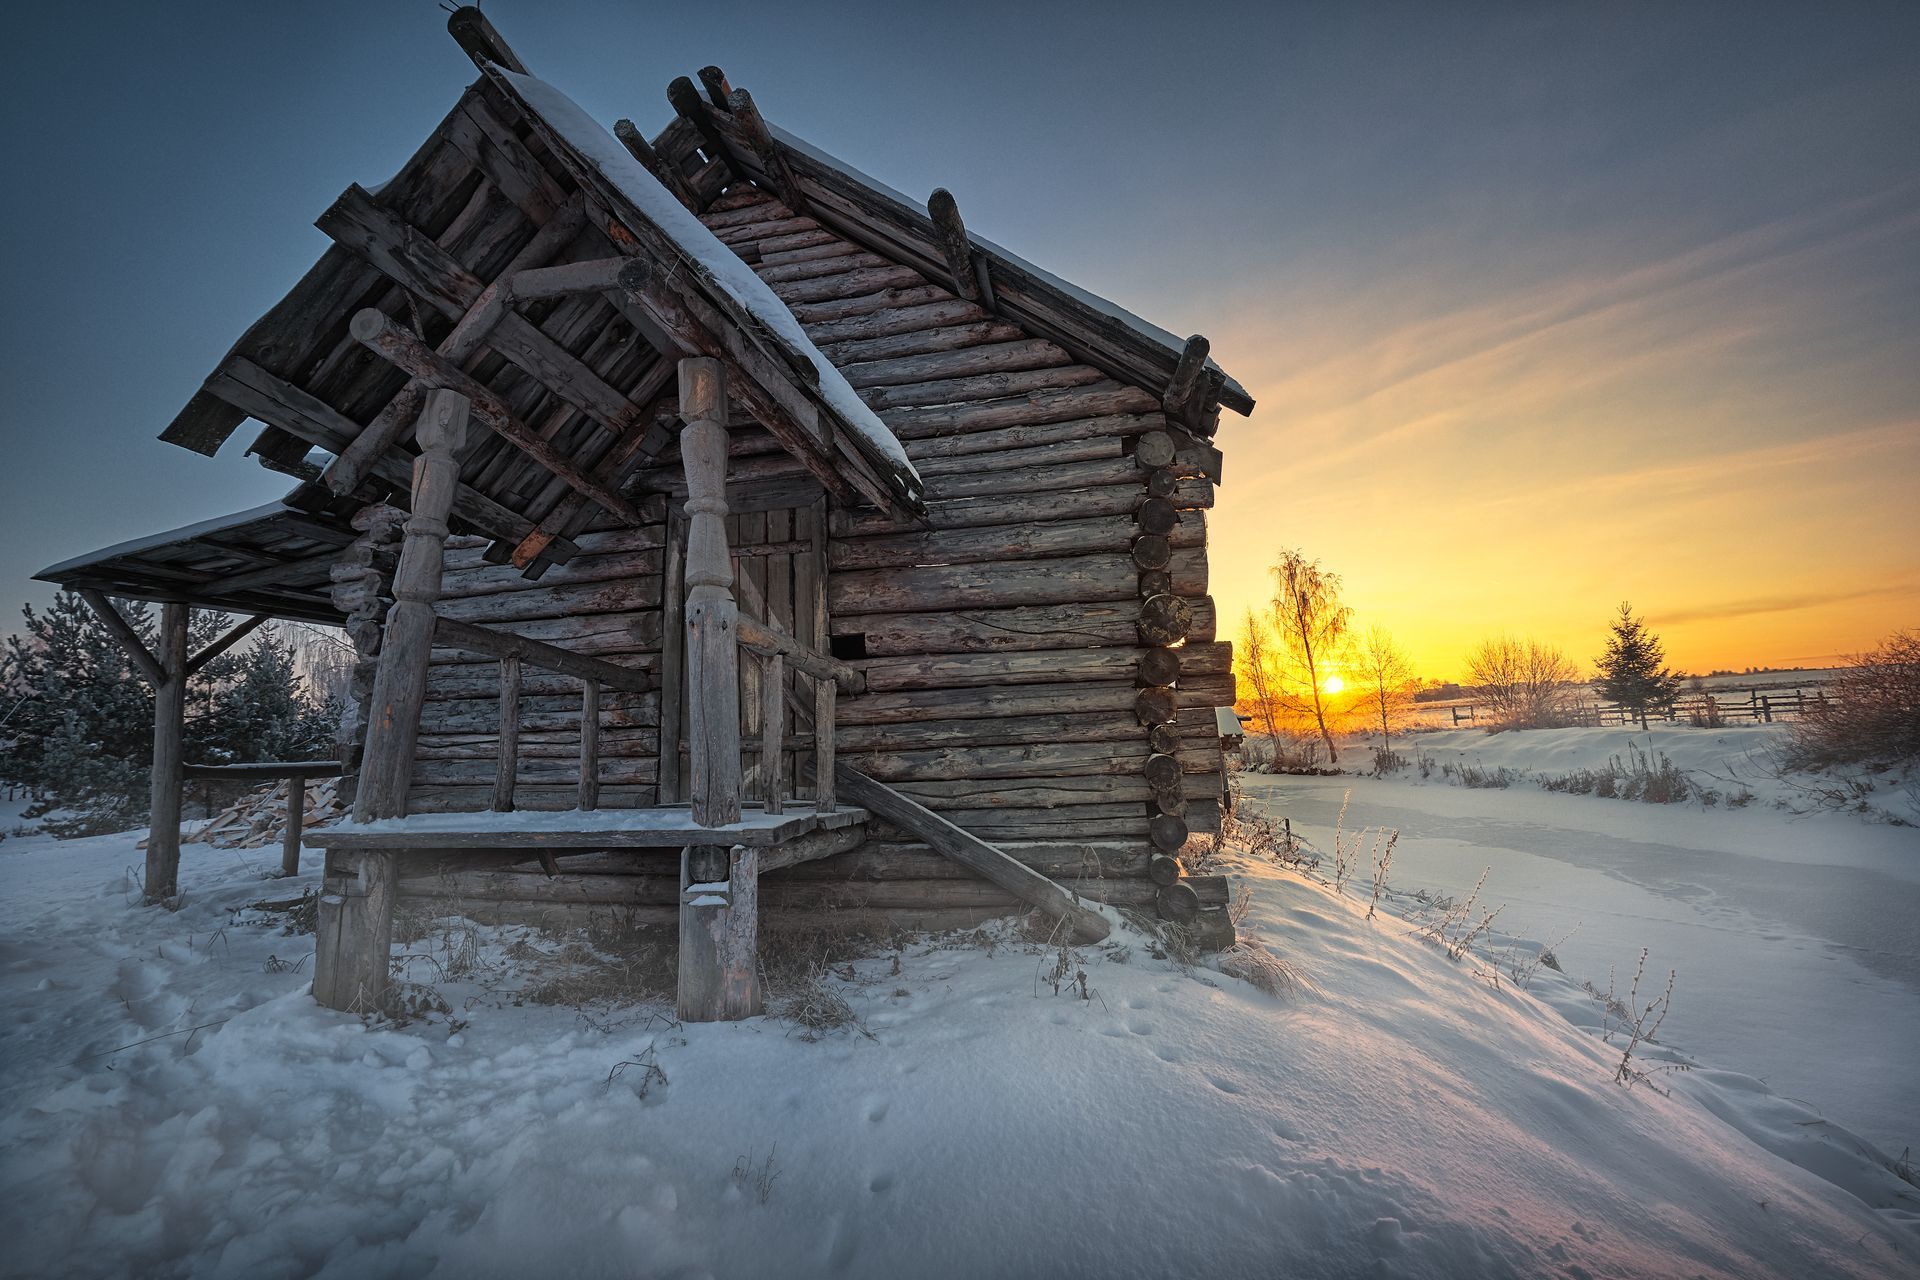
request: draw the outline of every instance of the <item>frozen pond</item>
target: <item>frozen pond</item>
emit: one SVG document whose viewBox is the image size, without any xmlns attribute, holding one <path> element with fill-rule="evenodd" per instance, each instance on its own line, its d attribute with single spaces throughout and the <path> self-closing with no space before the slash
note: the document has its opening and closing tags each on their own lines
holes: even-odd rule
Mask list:
<svg viewBox="0 0 1920 1280">
<path fill-rule="evenodd" d="M 1623 995 L 1642 947 L 1650 948 L 1649 974 L 1678 970 L 1674 1007 L 1660 1038 L 1708 1064 L 1762 1077 L 1776 1093 L 1801 1099 L 1896 1157 L 1920 1138 L 1920 830 L 1869 824 L 1835 814 L 1799 819 L 1771 811 L 1713 812 L 1553 794 L 1522 784 L 1500 791 L 1353 777 L 1246 777 L 1244 788 L 1320 847 L 1329 848 L 1344 795 L 1351 791 L 1346 828 L 1391 826 L 1403 832 L 1390 873 L 1395 888 L 1465 895 L 1487 868 L 1486 903 L 1505 906 L 1497 924 L 1505 932 L 1554 944 L 1568 974 L 1606 988 L 1611 968 Z"/>
</svg>

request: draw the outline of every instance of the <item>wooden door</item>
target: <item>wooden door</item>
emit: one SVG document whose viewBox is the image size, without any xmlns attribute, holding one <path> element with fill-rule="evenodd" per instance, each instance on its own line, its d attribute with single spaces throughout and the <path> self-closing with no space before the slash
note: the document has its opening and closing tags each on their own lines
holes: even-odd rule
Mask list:
<svg viewBox="0 0 1920 1280">
<path fill-rule="evenodd" d="M 826 513 L 823 499 L 804 504 L 733 513 L 725 521 L 735 576 L 733 591 L 740 613 L 780 629 L 815 651 L 826 651 Z M 661 743 L 663 748 L 660 769 L 659 803 L 687 803 L 689 772 L 685 738 L 687 687 L 684 653 L 684 590 L 685 516 L 672 512 L 667 535 L 662 676 Z M 788 671 L 789 749 L 784 755 L 782 770 L 787 795 L 812 795 L 812 690 L 805 678 Z M 743 751 L 743 800 L 752 805 L 763 797 L 762 762 L 758 759 L 762 709 L 762 667 L 756 655 L 742 653 L 740 665 L 741 736 Z"/>
</svg>

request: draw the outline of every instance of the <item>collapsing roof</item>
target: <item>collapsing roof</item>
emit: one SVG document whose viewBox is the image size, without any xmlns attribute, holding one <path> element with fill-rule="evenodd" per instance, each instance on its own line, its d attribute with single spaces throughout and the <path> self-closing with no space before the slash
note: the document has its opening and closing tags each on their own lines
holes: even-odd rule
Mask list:
<svg viewBox="0 0 1920 1280">
<path fill-rule="evenodd" d="M 531 76 L 476 9 L 461 9 L 448 25 L 482 73 L 416 154 L 376 194 L 352 185 L 316 223 L 335 243 L 278 305 L 249 328 L 161 438 L 211 456 L 248 416 L 267 424 L 248 452 L 301 481 L 283 503 L 67 562 L 37 576 L 127 596 L 330 620 L 324 548 L 352 540 L 351 512 L 375 501 L 406 503 L 413 426 L 426 390 L 447 386 L 467 396 L 484 426 L 463 452 L 452 524 L 493 541 L 487 557 L 536 575 L 573 553 L 572 538 L 597 521 L 640 522 L 631 483 L 675 454 L 678 420 L 672 375 L 681 356 L 713 356 L 728 366 L 737 412 L 762 426 L 838 503 L 915 512 L 921 481 L 886 421 L 811 340 L 789 304 L 708 226 L 715 200 L 759 189 L 777 195 L 799 222 L 839 234 L 926 284 L 887 284 L 886 304 L 959 297 L 1049 339 L 1107 377 L 1163 395 L 1170 420 L 1210 436 L 1221 406 L 1248 413 L 1253 401 L 1208 359 L 1203 338 L 1186 343 L 968 233 L 944 191 L 925 209 L 763 122 L 750 96 L 707 67 L 705 100 L 685 77 L 668 90 L 677 117 L 650 142 L 622 120 L 616 140 L 559 91 Z"/>
</svg>

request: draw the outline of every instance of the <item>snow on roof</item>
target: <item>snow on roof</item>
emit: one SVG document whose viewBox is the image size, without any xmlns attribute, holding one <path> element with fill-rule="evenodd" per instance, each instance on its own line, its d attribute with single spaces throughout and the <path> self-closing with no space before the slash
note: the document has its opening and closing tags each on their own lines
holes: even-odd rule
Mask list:
<svg viewBox="0 0 1920 1280">
<path fill-rule="evenodd" d="M 43 569 L 34 575 L 36 580 L 58 581 L 60 577 L 108 561 L 148 551 L 179 542 L 187 541 L 281 515 L 298 512 L 283 501 L 274 501 L 257 507 L 134 539 L 63 561 Z"/>
<path fill-rule="evenodd" d="M 970 242 L 1009 263 L 1061 293 L 1110 318 L 1177 357 L 1185 349 L 1185 340 L 1107 299 L 1086 290 L 1038 266 L 998 244 L 967 229 Z M 914 210 L 925 208 L 925 202 L 916 200 L 802 139 L 770 123 L 767 128 L 774 138 L 789 149 L 803 154 L 824 167 L 835 170 L 849 179 Z M 1249 393 L 1210 358 L 1206 366 L 1222 375 L 1226 386 L 1244 397 Z"/>
<path fill-rule="evenodd" d="M 1217 733 L 1222 737 L 1243 737 L 1245 730 L 1242 722 L 1232 707 L 1215 707 Z"/>
<path fill-rule="evenodd" d="M 646 218 L 668 235 L 753 317 L 809 358 L 817 373 L 819 392 L 842 421 L 919 487 L 919 476 L 896 436 L 859 397 L 831 361 L 816 348 L 790 310 L 735 252 L 727 247 L 618 143 L 611 134 L 562 92 L 535 77 L 495 67 L 534 111 L 621 192 Z"/>
</svg>

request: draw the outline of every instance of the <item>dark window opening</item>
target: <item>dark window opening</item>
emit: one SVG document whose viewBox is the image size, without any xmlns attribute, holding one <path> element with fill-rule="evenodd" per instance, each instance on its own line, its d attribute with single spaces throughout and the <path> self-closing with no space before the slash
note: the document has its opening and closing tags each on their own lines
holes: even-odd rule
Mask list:
<svg viewBox="0 0 1920 1280">
<path fill-rule="evenodd" d="M 830 655 L 837 660 L 848 660 L 863 659 L 867 657 L 866 638 L 865 634 L 830 635 Z"/>
</svg>

